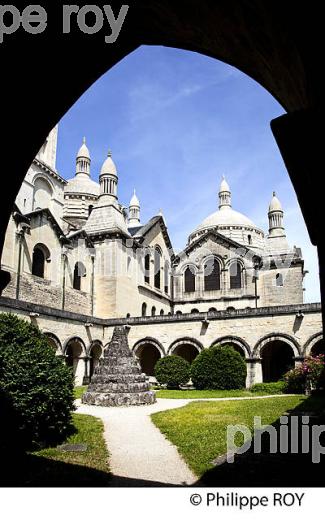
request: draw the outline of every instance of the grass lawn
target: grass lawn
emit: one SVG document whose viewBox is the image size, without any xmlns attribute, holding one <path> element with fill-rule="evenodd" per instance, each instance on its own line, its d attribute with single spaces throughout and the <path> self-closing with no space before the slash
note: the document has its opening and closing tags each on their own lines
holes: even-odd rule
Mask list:
<svg viewBox="0 0 325 520">
<path fill-rule="evenodd" d="M 248 390 L 168 390 L 162 389 L 164 390 L 156 390 L 156 398 L 177 399 L 191 399 L 218 398 L 241 397 L 254 397 L 259 396 L 270 395 L 266 392 L 251 392 Z"/>
<path fill-rule="evenodd" d="M 182 408 L 155 413 L 151 417 L 153 422 L 172 443 L 177 446 L 178 450 L 195 474 L 200 477 L 206 472 L 215 466 L 211 463 L 217 456 L 225 454 L 227 450 L 226 431 L 228 425 L 242 424 L 247 426 L 252 430 L 254 416 L 260 416 L 263 424 L 272 424 L 284 413 L 297 407 L 308 410 L 313 409 L 324 409 L 324 400 L 317 398 L 306 398 L 302 396 L 277 397 L 263 400 L 204 402 L 192 402 Z M 233 480 L 233 485 L 237 484 Z"/>
<path fill-rule="evenodd" d="M 63 444 L 85 444 L 89 447 L 85 452 L 70 452 L 62 451 L 57 448 L 49 448 L 31 452 L 22 458 L 13 462 L 11 469 L 11 476 L 7 482 L 3 482 L 3 485 L 34 486 L 104 486 L 109 484 L 110 476 L 108 461 L 109 456 L 103 436 L 103 422 L 99 419 L 88 415 L 74 414 L 73 421 L 76 431 Z M 3 480 L 8 476 L 2 476 Z"/>
<path fill-rule="evenodd" d="M 74 388 L 74 393 L 75 399 L 81 399 L 82 396 L 86 391 L 88 387 L 86 386 L 78 386 Z"/>
</svg>

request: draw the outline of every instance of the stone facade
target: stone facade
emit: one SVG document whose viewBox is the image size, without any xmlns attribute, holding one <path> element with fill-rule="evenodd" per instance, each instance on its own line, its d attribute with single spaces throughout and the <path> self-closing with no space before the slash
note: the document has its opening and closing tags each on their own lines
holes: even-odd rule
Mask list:
<svg viewBox="0 0 325 520">
<path fill-rule="evenodd" d="M 275 193 L 268 209 L 269 231 L 267 235 L 245 216 L 232 209 L 230 188 L 225 179 L 221 183 L 219 194 L 219 209 L 203 221 L 191 234 L 183 251 L 175 256 L 164 217 L 160 214 L 141 225 L 139 200 L 134 192 L 128 211 L 117 201 L 118 174 L 110 151 L 100 172 L 99 184 L 91 179 L 91 158 L 85 139 L 77 155 L 75 176 L 67 182 L 57 173 L 55 163 L 57 132 L 55 128 L 31 166 L 17 198 L 7 230 L 1 268 L 10 274 L 10 282 L 2 293 L 1 310 L 15 312 L 27 319 L 33 319 L 47 335 L 52 345 L 74 368 L 77 384 L 88 381 L 92 376 L 116 325 L 130 324 L 129 344 L 139 358 L 143 371 L 152 377 L 154 363 L 161 356 L 176 353 L 192 361 L 199 351 L 216 342 L 229 342 L 245 356 L 249 367 L 247 383 L 275 378 L 278 374 L 274 365 L 283 363 L 283 370 L 313 348 L 319 348 L 322 339 L 321 310 L 319 304 L 303 305 L 303 280 L 305 273 L 301 249 L 288 245 L 283 221 L 284 213 Z M 272 349 L 279 354 L 272 362 Z M 263 368 L 263 354 L 269 365 Z"/>
</svg>

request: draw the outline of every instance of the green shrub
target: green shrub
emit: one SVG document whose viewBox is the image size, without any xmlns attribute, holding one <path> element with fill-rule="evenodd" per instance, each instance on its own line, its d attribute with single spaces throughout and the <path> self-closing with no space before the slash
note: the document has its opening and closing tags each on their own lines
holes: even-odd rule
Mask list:
<svg viewBox="0 0 325 520">
<path fill-rule="evenodd" d="M 300 367 L 298 368 L 294 368 L 289 371 L 284 375 L 285 389 L 285 393 L 296 393 L 300 394 L 305 392 L 306 377 Z"/>
<path fill-rule="evenodd" d="M 25 449 L 41 445 L 50 445 L 64 438 L 71 430 L 71 414 L 74 408 L 73 399 L 73 373 L 55 353 L 44 335 L 40 332 L 38 328 L 12 314 L 1 314 L 0 319 L 0 400 L 1 416 L 0 443 L 2 447 L 13 445 Z"/>
<path fill-rule="evenodd" d="M 324 390 L 325 384 L 325 365 L 324 354 L 306 357 L 300 366 L 291 370 L 285 374 L 284 379 L 286 386 L 286 393 L 304 393 L 306 389 L 317 391 Z"/>
<path fill-rule="evenodd" d="M 190 377 L 190 366 L 189 362 L 179 356 L 175 355 L 171 355 L 165 357 L 158 360 L 155 366 L 155 377 L 159 383 L 167 385 L 167 388 L 172 389 L 179 388 L 180 385 L 185 384 L 189 381 Z"/>
<path fill-rule="evenodd" d="M 240 389 L 245 387 L 247 370 L 245 361 L 242 357 L 232 346 L 226 345 L 217 345 L 202 351 L 193 362 L 191 368 L 191 378 L 194 386 L 198 389 L 218 389 L 223 390 Z"/>
<path fill-rule="evenodd" d="M 263 392 L 272 395 L 285 393 L 286 385 L 284 381 L 276 381 L 278 382 L 261 383 L 257 383 L 252 386 L 250 390 L 254 393 Z"/>
</svg>

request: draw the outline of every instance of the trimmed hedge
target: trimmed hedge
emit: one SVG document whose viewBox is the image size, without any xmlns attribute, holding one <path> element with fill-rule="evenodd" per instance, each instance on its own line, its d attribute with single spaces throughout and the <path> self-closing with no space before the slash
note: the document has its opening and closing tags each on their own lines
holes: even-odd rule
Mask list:
<svg viewBox="0 0 325 520">
<path fill-rule="evenodd" d="M 38 328 L 12 314 L 1 314 L 0 319 L 0 401 L 1 415 L 0 444 L 2 448 L 14 445 L 16 449 L 28 449 L 34 446 L 43 446 L 55 444 L 66 437 L 71 431 L 72 410 L 74 410 L 73 397 L 74 380 L 72 372 L 61 359 L 56 356 L 45 335 L 40 332 Z"/>
<path fill-rule="evenodd" d="M 157 380 L 160 384 L 165 384 L 170 389 L 177 389 L 180 385 L 188 383 L 190 379 L 190 365 L 188 361 L 179 356 L 175 355 L 171 355 L 165 357 L 158 360 L 155 366 L 155 376 Z"/>
<path fill-rule="evenodd" d="M 283 381 L 276 381 L 278 382 L 261 383 L 257 383 L 253 385 L 250 389 L 252 393 L 263 392 L 271 395 L 276 394 L 280 394 L 285 393 L 286 389 L 286 383 Z"/>
<path fill-rule="evenodd" d="M 246 381 L 247 370 L 245 361 L 239 353 L 231 345 L 217 345 L 202 351 L 193 362 L 191 368 L 191 378 L 194 386 L 198 389 L 218 389 L 223 390 L 240 389 L 245 387 Z"/>
</svg>

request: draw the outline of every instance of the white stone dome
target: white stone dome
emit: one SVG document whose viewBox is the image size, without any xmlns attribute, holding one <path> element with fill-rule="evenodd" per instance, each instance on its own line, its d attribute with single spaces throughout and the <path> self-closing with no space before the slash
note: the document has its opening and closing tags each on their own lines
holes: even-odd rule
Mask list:
<svg viewBox="0 0 325 520">
<path fill-rule="evenodd" d="M 88 147 L 87 148 L 85 137 L 83 140 L 83 143 L 78 152 L 77 157 L 78 158 L 86 158 L 90 160 L 90 153 Z"/>
<path fill-rule="evenodd" d="M 255 224 L 248 218 L 244 215 L 239 212 L 234 210 L 230 207 L 223 207 L 222 209 L 217 211 L 210 215 L 197 227 L 195 231 L 199 231 L 203 229 L 213 228 L 219 226 L 230 226 L 251 227 L 256 228 Z"/>
<path fill-rule="evenodd" d="M 131 208 L 131 206 L 135 206 L 140 207 L 140 203 L 135 191 L 134 189 L 134 193 L 130 201 L 129 207 L 130 206 Z"/>
<path fill-rule="evenodd" d="M 283 211 L 282 206 L 278 198 L 277 197 L 275 192 L 273 192 L 273 196 L 269 207 L 269 212 L 276 211 Z"/>
<path fill-rule="evenodd" d="M 224 207 L 205 218 L 199 226 L 193 231 L 189 237 L 189 244 L 207 231 L 212 229 L 229 238 L 239 243 L 254 249 L 262 249 L 264 242 L 264 233 L 247 217 L 241 213 L 232 209 L 229 205 Z"/>
<path fill-rule="evenodd" d="M 219 193 L 220 192 L 230 192 L 230 189 L 229 185 L 226 180 L 224 176 L 221 182 L 220 187 Z"/>
<path fill-rule="evenodd" d="M 100 175 L 106 175 L 108 174 L 117 176 L 117 170 L 113 160 L 112 159 L 112 155 L 110 151 L 108 154 L 108 156 L 102 166 L 101 170 Z"/>
<path fill-rule="evenodd" d="M 92 180 L 90 178 L 87 174 L 80 173 L 68 181 L 68 184 L 65 186 L 64 191 L 65 194 L 75 194 L 95 196 L 98 197 L 100 192 L 99 184 Z"/>
</svg>

